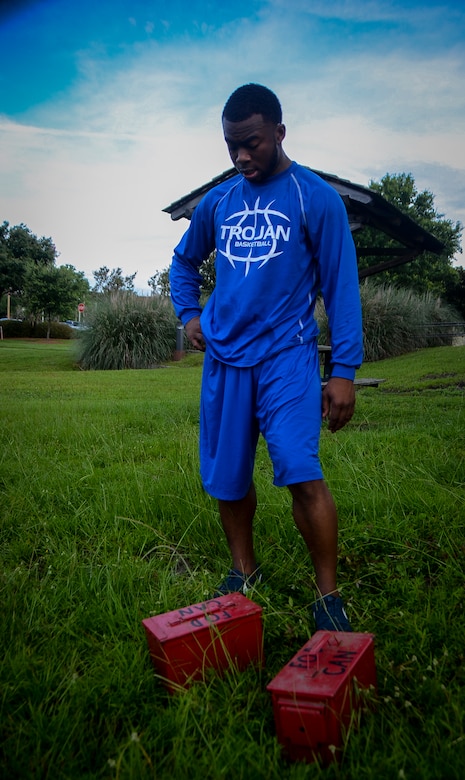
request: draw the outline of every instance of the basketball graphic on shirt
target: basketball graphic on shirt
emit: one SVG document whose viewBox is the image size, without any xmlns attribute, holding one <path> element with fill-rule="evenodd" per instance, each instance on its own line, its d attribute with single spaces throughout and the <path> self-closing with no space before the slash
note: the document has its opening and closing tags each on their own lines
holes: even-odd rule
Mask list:
<svg viewBox="0 0 465 780">
<path fill-rule="evenodd" d="M 279 249 L 283 242 L 288 242 L 290 235 L 290 220 L 286 215 L 272 208 L 274 200 L 269 202 L 264 208 L 260 207 L 260 197 L 258 197 L 252 209 L 244 200 L 244 209 L 236 212 L 226 218 L 220 229 L 220 236 L 221 242 L 217 250 L 227 258 L 233 268 L 242 263 L 245 267 L 245 275 L 248 275 L 251 265 L 256 263 L 260 268 L 271 260 L 282 255 L 284 249 Z"/>
</svg>

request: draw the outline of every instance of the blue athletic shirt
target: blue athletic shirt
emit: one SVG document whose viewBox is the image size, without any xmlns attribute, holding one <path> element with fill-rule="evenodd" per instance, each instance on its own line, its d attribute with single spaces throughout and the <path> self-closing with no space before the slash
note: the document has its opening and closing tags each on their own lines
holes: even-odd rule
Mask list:
<svg viewBox="0 0 465 780">
<path fill-rule="evenodd" d="M 216 186 L 205 195 L 194 211 L 190 226 L 175 249 L 170 274 L 171 293 L 176 313 L 184 325 L 195 316 L 201 315 L 201 326 L 205 341 L 213 357 L 225 363 L 240 367 L 253 366 L 287 348 L 304 344 L 316 339 L 319 330 L 313 315 L 317 294 L 321 290 L 329 320 L 332 349 L 332 375 L 352 379 L 362 360 L 362 328 L 357 265 L 354 245 L 342 199 L 336 191 L 317 175 L 293 161 L 288 169 L 255 185 L 239 175 Z M 198 268 L 216 247 L 216 286 L 203 311 L 199 304 L 199 287 L 202 281 Z"/>
</svg>

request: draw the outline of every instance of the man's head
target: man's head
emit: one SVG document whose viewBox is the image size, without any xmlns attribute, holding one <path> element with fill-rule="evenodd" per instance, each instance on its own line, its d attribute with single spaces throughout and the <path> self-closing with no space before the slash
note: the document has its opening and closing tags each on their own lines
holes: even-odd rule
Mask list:
<svg viewBox="0 0 465 780">
<path fill-rule="evenodd" d="M 253 83 L 249 83 L 236 89 L 231 95 L 224 106 L 222 117 L 223 121 L 226 119 L 231 122 L 240 122 L 249 118 L 254 114 L 261 114 L 264 119 L 276 125 L 282 123 L 282 112 L 281 105 L 277 97 L 271 90 L 264 86 Z"/>
<path fill-rule="evenodd" d="M 285 127 L 282 123 L 282 112 L 280 102 L 274 93 L 266 87 L 256 84 L 247 84 L 235 90 L 226 102 L 222 116 L 224 135 L 232 162 L 239 172 L 248 180 L 259 183 L 287 168 L 290 163 L 282 148 L 282 142 L 285 136 Z"/>
</svg>

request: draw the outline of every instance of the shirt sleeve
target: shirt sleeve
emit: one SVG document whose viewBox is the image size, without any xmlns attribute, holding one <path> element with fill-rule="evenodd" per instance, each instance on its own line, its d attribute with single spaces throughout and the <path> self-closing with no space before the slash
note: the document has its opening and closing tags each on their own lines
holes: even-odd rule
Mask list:
<svg viewBox="0 0 465 780">
<path fill-rule="evenodd" d="M 354 380 L 355 371 L 361 364 L 363 357 L 363 341 L 361 307 L 356 252 L 345 209 L 342 199 L 331 187 L 325 186 L 318 195 L 318 203 L 314 202 L 307 215 L 310 235 L 319 270 L 320 286 L 324 301 L 329 323 L 332 352 L 331 354 L 332 376 Z"/>
<path fill-rule="evenodd" d="M 207 194 L 195 209 L 189 227 L 182 237 L 175 249 L 170 270 L 170 287 L 172 300 L 177 317 L 181 320 L 184 325 L 194 317 L 200 315 L 202 310 L 199 302 L 202 277 L 199 271 L 200 265 L 207 259 L 214 248 L 214 230 L 213 207 Z"/>
</svg>

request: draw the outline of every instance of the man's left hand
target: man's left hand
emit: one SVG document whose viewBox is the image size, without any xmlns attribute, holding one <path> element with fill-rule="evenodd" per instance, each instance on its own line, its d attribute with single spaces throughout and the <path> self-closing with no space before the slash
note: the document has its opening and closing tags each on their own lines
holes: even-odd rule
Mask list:
<svg viewBox="0 0 465 780">
<path fill-rule="evenodd" d="M 322 415 L 323 419 L 328 420 L 328 427 L 331 432 L 335 432 L 339 430 L 347 424 L 353 416 L 355 405 L 355 390 L 353 381 L 338 377 L 333 377 L 328 380 L 322 394 Z"/>
</svg>

